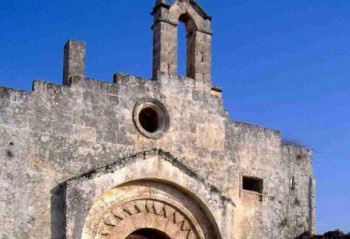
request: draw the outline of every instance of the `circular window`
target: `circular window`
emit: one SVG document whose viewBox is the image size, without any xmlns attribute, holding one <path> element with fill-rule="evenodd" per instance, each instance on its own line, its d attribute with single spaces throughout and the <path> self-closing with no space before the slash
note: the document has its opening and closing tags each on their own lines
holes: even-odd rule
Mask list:
<svg viewBox="0 0 350 239">
<path fill-rule="evenodd" d="M 147 137 L 152 138 L 158 138 L 162 137 L 167 130 L 169 126 L 169 115 L 167 111 L 163 105 L 159 102 L 155 100 L 151 99 L 141 99 L 136 105 L 134 111 L 134 122 L 136 126 L 141 133 Z"/>
</svg>

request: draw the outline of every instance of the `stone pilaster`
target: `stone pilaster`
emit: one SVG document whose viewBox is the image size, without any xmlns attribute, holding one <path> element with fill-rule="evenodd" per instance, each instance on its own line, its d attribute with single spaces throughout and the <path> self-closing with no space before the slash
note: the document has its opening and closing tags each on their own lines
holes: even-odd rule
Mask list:
<svg viewBox="0 0 350 239">
<path fill-rule="evenodd" d="M 71 83 L 72 77 L 77 77 L 84 78 L 85 64 L 85 45 L 83 42 L 74 40 L 68 40 L 64 47 L 64 53 L 63 74 L 63 85 L 68 85 L 68 87 Z"/>
</svg>

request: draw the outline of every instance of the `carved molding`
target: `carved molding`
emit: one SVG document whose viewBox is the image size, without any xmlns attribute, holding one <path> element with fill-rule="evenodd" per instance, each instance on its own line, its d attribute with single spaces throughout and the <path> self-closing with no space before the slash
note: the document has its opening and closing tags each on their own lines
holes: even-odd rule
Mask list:
<svg viewBox="0 0 350 239">
<path fill-rule="evenodd" d="M 197 203 L 181 192 L 169 186 L 154 182 L 150 183 L 140 182 L 140 184 L 125 185 L 118 188 L 111 189 L 103 194 L 98 201 L 94 203 L 86 219 L 82 239 L 124 239 L 129 235 L 134 232 L 141 229 L 150 228 L 161 231 L 173 239 L 212 239 L 217 237 L 214 234 L 213 228 L 205 214 Z"/>
<path fill-rule="evenodd" d="M 192 224 L 186 216 L 176 208 L 163 202 L 154 200 L 141 199 L 129 202 L 111 209 L 111 210 L 103 219 L 103 223 L 98 230 L 98 234 L 104 238 L 108 238 L 119 233 L 121 237 L 127 235 L 139 229 L 146 228 L 152 228 L 157 229 L 165 233 L 172 238 L 176 238 L 193 239 L 198 238 L 196 231 L 193 227 Z M 132 226 L 129 225 L 127 230 L 125 227 L 128 221 L 132 221 Z"/>
</svg>

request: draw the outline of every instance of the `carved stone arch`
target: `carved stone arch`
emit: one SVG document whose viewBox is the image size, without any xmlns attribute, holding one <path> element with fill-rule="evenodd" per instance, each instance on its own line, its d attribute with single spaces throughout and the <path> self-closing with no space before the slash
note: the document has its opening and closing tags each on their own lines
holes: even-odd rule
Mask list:
<svg viewBox="0 0 350 239">
<path fill-rule="evenodd" d="M 197 80 L 204 80 L 210 82 L 211 76 L 211 19 L 200 7 L 197 3 L 191 0 L 175 0 L 170 6 L 165 3 L 157 3 L 152 13 L 154 16 L 154 23 L 152 28 L 154 33 L 153 66 L 153 78 L 156 79 L 163 74 L 175 76 L 178 74 L 177 57 L 177 28 L 180 20 L 186 24 L 187 38 L 187 71 L 186 76 Z"/>
<path fill-rule="evenodd" d="M 147 228 L 154 229 L 162 232 L 171 238 L 192 239 L 217 239 L 221 238 L 215 231 L 208 216 L 198 204 L 196 200 L 192 200 L 189 196 L 180 190 L 163 182 L 151 181 L 146 179 L 123 184 L 108 191 L 101 195 L 91 208 L 84 227 L 82 239 L 124 239 L 133 232 Z"/>
<path fill-rule="evenodd" d="M 164 232 L 171 238 L 184 238 L 187 232 L 187 238 L 205 239 L 230 239 L 233 234 L 233 224 L 235 204 L 215 187 L 196 174 L 188 167 L 168 153 L 157 150 L 150 150 L 118 160 L 115 164 L 104 167 L 68 181 L 65 183 L 66 221 L 66 239 L 113 239 L 125 237 L 138 229 L 151 228 Z M 119 223 L 125 223 L 132 226 L 126 227 Z"/>
<path fill-rule="evenodd" d="M 184 22 L 186 26 L 186 30 L 189 32 L 195 31 L 200 28 L 202 24 L 201 23 L 201 18 L 192 8 L 187 2 L 180 2 L 172 5 L 169 10 L 168 16 L 169 20 L 170 20 L 177 24 L 180 21 Z"/>
</svg>

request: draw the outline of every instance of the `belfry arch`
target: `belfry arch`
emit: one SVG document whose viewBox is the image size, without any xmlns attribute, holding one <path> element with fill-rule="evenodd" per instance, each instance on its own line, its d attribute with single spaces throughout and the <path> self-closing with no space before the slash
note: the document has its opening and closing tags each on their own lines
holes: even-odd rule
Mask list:
<svg viewBox="0 0 350 239">
<path fill-rule="evenodd" d="M 176 0 L 169 6 L 165 0 L 161 1 L 157 1 L 152 13 L 154 17 L 154 23 L 152 27 L 154 36 L 153 41 L 153 79 L 157 79 L 158 75 L 163 75 L 178 76 L 177 56 L 178 50 L 178 32 L 177 30 L 179 22 L 183 22 L 186 26 L 187 44 L 186 75 L 187 77 L 198 80 L 211 81 L 211 75 L 211 19 L 194 0 Z"/>
</svg>

